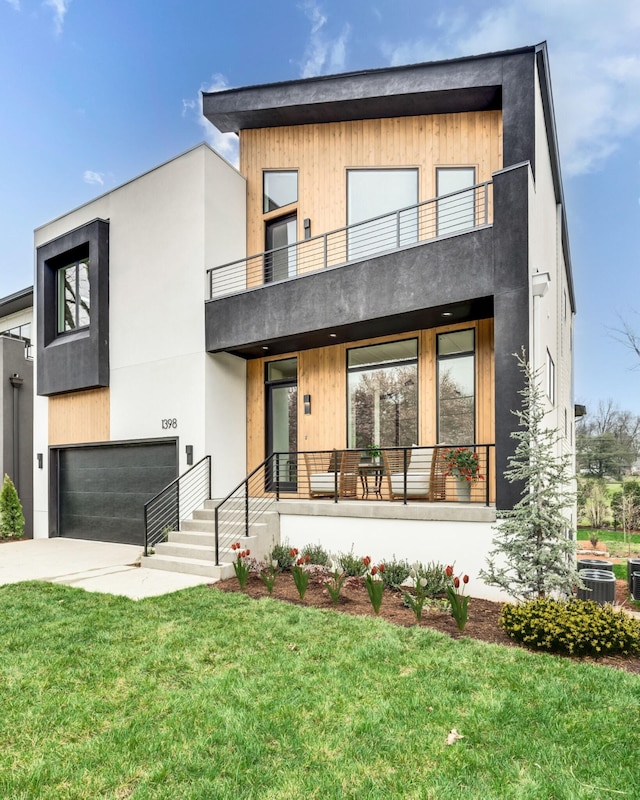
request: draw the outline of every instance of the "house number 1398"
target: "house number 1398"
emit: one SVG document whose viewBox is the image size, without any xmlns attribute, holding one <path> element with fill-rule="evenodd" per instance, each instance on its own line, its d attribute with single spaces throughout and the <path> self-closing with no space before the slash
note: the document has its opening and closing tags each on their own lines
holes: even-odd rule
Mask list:
<svg viewBox="0 0 640 800">
<path fill-rule="evenodd" d="M 177 418 L 166 418 L 161 420 L 162 429 L 177 429 Z"/>
</svg>

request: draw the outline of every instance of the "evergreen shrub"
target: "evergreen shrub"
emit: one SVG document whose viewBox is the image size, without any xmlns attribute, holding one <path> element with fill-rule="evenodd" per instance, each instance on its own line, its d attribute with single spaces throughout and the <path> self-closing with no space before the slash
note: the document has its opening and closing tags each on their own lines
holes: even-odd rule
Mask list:
<svg viewBox="0 0 640 800">
<path fill-rule="evenodd" d="M 502 610 L 501 625 L 510 637 L 532 649 L 577 656 L 629 655 L 640 653 L 640 623 L 622 610 L 616 610 L 610 605 L 600 605 L 591 600 L 557 600 L 549 598 L 538 598 L 521 604 L 505 604 Z"/>
</svg>

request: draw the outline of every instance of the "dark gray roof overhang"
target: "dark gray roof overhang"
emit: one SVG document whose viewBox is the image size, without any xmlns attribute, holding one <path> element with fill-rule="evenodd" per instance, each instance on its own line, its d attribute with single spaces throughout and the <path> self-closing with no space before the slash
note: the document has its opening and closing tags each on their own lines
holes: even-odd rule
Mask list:
<svg viewBox="0 0 640 800">
<path fill-rule="evenodd" d="M 7 316 L 11 314 L 31 308 L 33 305 L 33 287 L 29 287 L 0 299 L 0 318 Z"/>
<path fill-rule="evenodd" d="M 505 58 L 535 53 L 534 46 L 503 52 L 442 61 L 348 73 L 233 89 L 203 94 L 203 114 L 222 132 L 237 132 L 244 129 L 428 114 L 501 109 Z"/>
</svg>

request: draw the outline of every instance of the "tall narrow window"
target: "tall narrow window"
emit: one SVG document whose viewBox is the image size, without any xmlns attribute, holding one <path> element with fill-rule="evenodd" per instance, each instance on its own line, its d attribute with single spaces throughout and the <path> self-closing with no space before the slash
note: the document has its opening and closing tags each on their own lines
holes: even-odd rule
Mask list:
<svg viewBox="0 0 640 800">
<path fill-rule="evenodd" d="M 298 176 L 297 171 L 265 171 L 263 174 L 263 213 L 267 213 L 278 209 L 298 201 Z"/>
<path fill-rule="evenodd" d="M 297 358 L 290 358 L 267 363 L 265 377 L 266 399 L 266 444 L 267 456 L 277 453 L 276 460 L 267 467 L 267 489 L 272 490 L 274 478 L 278 481 L 281 490 L 295 490 L 296 480 L 297 422 Z"/>
<path fill-rule="evenodd" d="M 348 259 L 353 260 L 368 257 L 380 252 L 415 243 L 418 235 L 417 210 L 414 206 L 418 203 L 418 169 L 378 169 L 374 170 L 349 170 L 348 175 L 347 198 L 347 223 L 350 227 L 348 233 Z"/>
<path fill-rule="evenodd" d="M 69 265 L 57 270 L 57 330 L 59 334 L 88 326 L 90 321 L 90 299 L 89 260 L 85 259 Z"/>
<path fill-rule="evenodd" d="M 463 191 L 469 187 L 473 187 L 475 183 L 475 168 L 436 168 L 437 197 L 444 197 L 437 202 L 437 235 L 443 235 L 465 230 L 475 226 L 475 190 Z"/>
<path fill-rule="evenodd" d="M 437 335 L 438 408 L 438 442 L 452 445 L 463 444 L 469 445 L 475 443 L 475 330 L 462 330 Z"/>
<path fill-rule="evenodd" d="M 552 404 L 555 404 L 555 365 L 548 349 L 547 351 L 547 395 Z"/>
<path fill-rule="evenodd" d="M 370 445 L 385 447 L 410 446 L 417 441 L 417 340 L 412 339 L 395 342 L 349 349 L 347 362 L 348 378 L 348 448 L 364 448 Z"/>
</svg>

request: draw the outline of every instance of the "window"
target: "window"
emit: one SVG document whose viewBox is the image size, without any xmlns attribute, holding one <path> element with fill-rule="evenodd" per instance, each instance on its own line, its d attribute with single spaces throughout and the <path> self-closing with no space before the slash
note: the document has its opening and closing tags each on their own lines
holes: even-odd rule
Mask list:
<svg viewBox="0 0 640 800">
<path fill-rule="evenodd" d="M 347 177 L 347 225 L 351 226 L 348 232 L 348 260 L 365 258 L 380 252 L 415 243 L 418 235 L 417 208 L 410 208 L 418 204 L 418 169 L 378 169 L 374 170 L 349 170 Z M 374 218 L 378 218 L 373 221 L 356 224 Z"/>
<path fill-rule="evenodd" d="M 266 250 L 264 266 L 264 281 L 269 282 L 281 280 L 295 276 L 297 271 L 297 248 L 295 244 L 297 240 L 297 216 L 294 214 L 271 221 L 266 224 Z"/>
<path fill-rule="evenodd" d="M 265 171 L 263 174 L 263 214 L 276 210 L 292 203 L 297 202 L 298 196 L 298 176 L 297 171 Z"/>
<path fill-rule="evenodd" d="M 453 195 L 437 201 L 437 236 L 453 233 L 475 227 L 475 193 L 473 189 L 466 191 L 460 191 L 475 185 L 475 168 L 468 168 L 437 168 L 436 173 L 437 196 Z"/>
<path fill-rule="evenodd" d="M 547 386 L 546 388 L 548 397 L 552 404 L 555 404 L 555 364 L 547 348 Z"/>
<path fill-rule="evenodd" d="M 90 295 L 89 272 L 89 260 L 85 259 L 75 263 L 59 268 L 56 275 L 57 287 L 57 311 L 58 315 L 57 332 L 62 333 L 71 331 L 88 326 L 90 321 Z"/>
<path fill-rule="evenodd" d="M 350 349 L 347 355 L 348 409 L 348 447 L 362 449 L 373 444 L 383 447 L 410 446 L 417 441 L 418 418 L 417 413 L 417 339 L 393 342 Z"/>
<path fill-rule="evenodd" d="M 437 335 L 438 412 L 437 416 L 438 442 L 448 444 L 475 444 L 475 330 L 462 330 Z"/>
</svg>

